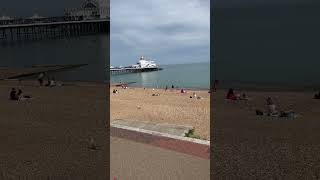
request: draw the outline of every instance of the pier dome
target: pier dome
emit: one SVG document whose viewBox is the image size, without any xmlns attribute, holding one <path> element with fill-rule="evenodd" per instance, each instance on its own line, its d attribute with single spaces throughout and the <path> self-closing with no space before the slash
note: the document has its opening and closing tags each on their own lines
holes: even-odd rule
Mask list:
<svg viewBox="0 0 320 180">
<path fill-rule="evenodd" d="M 98 3 L 96 1 L 92 0 L 86 0 L 83 4 L 82 8 L 83 7 L 85 9 L 98 8 Z"/>
</svg>

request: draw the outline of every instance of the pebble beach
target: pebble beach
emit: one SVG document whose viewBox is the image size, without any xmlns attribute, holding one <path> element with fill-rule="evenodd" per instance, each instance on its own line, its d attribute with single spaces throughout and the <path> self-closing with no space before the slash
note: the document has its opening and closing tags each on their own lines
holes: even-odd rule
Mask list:
<svg viewBox="0 0 320 180">
<path fill-rule="evenodd" d="M 118 119 L 137 120 L 159 123 L 166 123 L 180 125 L 189 125 L 195 127 L 195 134 L 199 136 L 202 139 L 210 140 L 210 95 L 208 91 L 192 90 L 186 90 L 186 93 L 181 93 L 179 89 L 168 89 L 166 92 L 165 89 L 140 88 L 132 87 L 128 87 L 128 89 L 113 86 L 110 90 L 110 105 L 111 121 Z M 194 98 L 190 98 L 195 91 L 197 97 L 201 97 L 201 99 Z M 113 89 L 117 89 L 119 93 L 113 93 Z M 159 94 L 159 96 L 151 96 L 154 94 Z"/>
</svg>

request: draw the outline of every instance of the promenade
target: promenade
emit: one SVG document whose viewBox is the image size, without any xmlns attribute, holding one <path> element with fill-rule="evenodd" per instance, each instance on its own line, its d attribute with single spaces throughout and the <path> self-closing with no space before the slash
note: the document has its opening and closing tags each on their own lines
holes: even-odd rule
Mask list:
<svg viewBox="0 0 320 180">
<path fill-rule="evenodd" d="M 163 180 L 210 180 L 210 160 L 190 155 L 169 150 L 162 148 L 149 145 L 144 143 L 140 143 L 122 138 L 111 137 L 110 151 L 111 167 L 110 169 L 111 179 L 114 178 L 124 180 Z"/>
</svg>

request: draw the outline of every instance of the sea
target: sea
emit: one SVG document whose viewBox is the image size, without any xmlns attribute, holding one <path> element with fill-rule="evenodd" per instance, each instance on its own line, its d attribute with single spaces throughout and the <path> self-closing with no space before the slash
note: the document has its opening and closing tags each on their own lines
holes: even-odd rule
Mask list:
<svg viewBox="0 0 320 180">
<path fill-rule="evenodd" d="M 211 33 L 212 41 L 215 41 L 214 46 L 211 46 L 214 58 L 214 73 L 221 84 L 227 87 L 265 87 L 298 89 L 303 88 L 309 89 L 311 88 L 320 89 L 320 52 L 319 54 L 320 30 L 320 3 L 307 1 L 293 2 L 292 3 L 281 1 L 271 1 L 260 6 L 255 6 L 253 2 L 249 3 L 242 3 L 243 8 L 213 8 L 211 12 L 216 13 L 211 19 L 214 26 Z M 227 3 L 225 5 L 233 5 Z"/>
<path fill-rule="evenodd" d="M 160 65 L 163 70 L 150 72 L 132 73 L 111 75 L 111 83 L 129 83 L 133 82 L 130 86 L 138 87 L 157 88 L 164 88 L 166 87 L 171 88 L 172 84 L 174 87 L 190 89 L 210 89 L 210 62 L 203 62 L 199 63 L 177 64 L 164 65 Z"/>
<path fill-rule="evenodd" d="M 108 76 L 106 76 L 106 68 L 109 61 L 109 34 L 99 34 L 97 35 L 92 35 L 68 38 L 69 39 L 51 39 L 32 41 L 31 40 L 25 41 L 4 42 L 0 40 L 0 67 L 7 67 L 11 68 L 24 67 L 29 67 L 33 65 L 58 65 L 81 64 L 88 64 L 87 66 L 63 72 L 51 74 L 56 80 L 71 81 L 87 81 L 104 82 Z"/>
<path fill-rule="evenodd" d="M 69 81 L 97 81 L 109 82 L 109 77 L 112 83 L 129 82 L 135 82 L 130 86 L 161 88 L 174 86 L 184 88 L 207 89 L 210 87 L 210 71 L 216 76 L 211 79 L 218 79 L 220 87 L 231 88 L 255 88 L 260 87 L 265 88 L 269 87 L 276 88 L 290 88 L 295 89 L 299 88 L 318 89 L 320 88 L 319 72 L 320 62 L 315 54 L 303 53 L 303 56 L 300 51 L 290 51 L 283 48 L 263 50 L 255 48 L 261 52 L 254 52 L 250 53 L 239 46 L 227 45 L 232 53 L 219 51 L 219 55 L 214 57 L 213 64 L 214 68 L 210 70 L 210 63 L 206 62 L 186 64 L 180 64 L 160 65 L 164 70 L 152 72 L 134 73 L 108 76 L 107 68 L 110 60 L 109 35 L 105 34 L 87 36 L 75 37 L 68 39 L 64 39 L 12 42 L 0 42 L 0 67 L 28 67 L 41 64 L 51 65 L 58 64 L 89 64 L 87 66 L 65 72 L 52 74 L 56 80 Z M 270 54 L 266 53 L 267 50 Z"/>
</svg>

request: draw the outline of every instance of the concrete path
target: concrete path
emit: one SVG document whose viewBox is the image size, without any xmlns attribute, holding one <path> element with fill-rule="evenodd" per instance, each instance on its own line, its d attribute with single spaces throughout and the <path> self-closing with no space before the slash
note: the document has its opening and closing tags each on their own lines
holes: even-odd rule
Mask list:
<svg viewBox="0 0 320 180">
<path fill-rule="evenodd" d="M 157 147 L 121 138 L 111 137 L 110 151 L 111 165 L 111 179 L 122 180 L 193 180 L 210 180 L 210 160 L 202 158 Z"/>
</svg>

